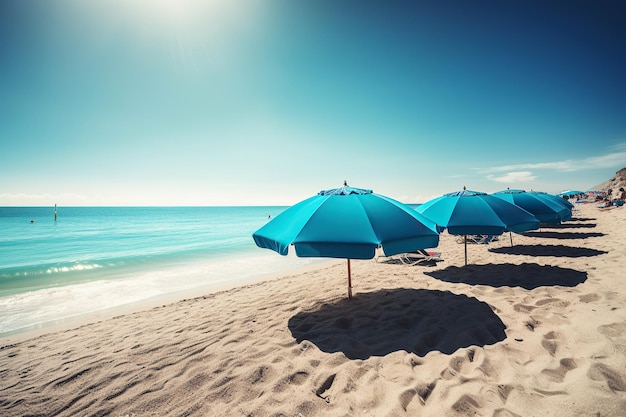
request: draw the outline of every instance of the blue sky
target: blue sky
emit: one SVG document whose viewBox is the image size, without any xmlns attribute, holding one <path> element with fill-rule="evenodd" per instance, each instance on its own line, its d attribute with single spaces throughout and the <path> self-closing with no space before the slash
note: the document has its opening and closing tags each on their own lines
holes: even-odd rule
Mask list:
<svg viewBox="0 0 626 417">
<path fill-rule="evenodd" d="M 570 188 L 587 189 L 608 179 L 626 164 L 626 5 L 621 1 L 453 1 L 375 2 L 344 0 L 322 1 L 66 0 L 3 0 L 0 4 L 0 146 L 0 205 L 291 205 L 322 190 L 348 183 L 412 204 L 463 188 L 492 192 L 510 187 L 555 192 Z"/>
</svg>

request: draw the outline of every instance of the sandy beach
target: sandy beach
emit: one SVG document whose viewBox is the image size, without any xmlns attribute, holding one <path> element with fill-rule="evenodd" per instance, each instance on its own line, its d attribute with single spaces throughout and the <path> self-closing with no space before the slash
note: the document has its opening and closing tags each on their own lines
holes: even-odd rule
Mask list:
<svg viewBox="0 0 626 417">
<path fill-rule="evenodd" d="M 218 292 L 33 337 L 0 339 L 0 416 L 304 416 L 565 416 L 622 417 L 626 415 L 626 207 L 601 212 L 594 204 L 580 204 L 570 222 L 520 235 L 503 235 L 496 243 L 467 245 L 469 266 L 464 267 L 464 247 L 447 233 L 441 234 L 441 261 L 410 266 L 391 259 L 352 261 L 353 300 L 348 300 L 346 262 L 328 264 L 312 270 Z"/>
</svg>

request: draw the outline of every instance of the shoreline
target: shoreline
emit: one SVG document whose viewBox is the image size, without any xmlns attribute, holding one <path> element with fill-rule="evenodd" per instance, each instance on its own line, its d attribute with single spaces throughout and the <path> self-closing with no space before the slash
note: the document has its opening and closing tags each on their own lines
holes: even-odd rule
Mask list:
<svg viewBox="0 0 626 417">
<path fill-rule="evenodd" d="M 162 307 L 182 301 L 219 293 L 268 281 L 279 279 L 287 275 L 306 273 L 333 264 L 339 260 L 328 259 L 307 265 L 289 268 L 275 272 L 261 274 L 250 278 L 245 278 L 231 281 L 227 280 L 195 288 L 152 296 L 138 301 L 81 314 L 32 326 L 23 330 L 18 330 L 4 334 L 0 334 L 0 345 L 22 342 L 29 339 L 43 336 L 49 333 L 55 333 L 85 326 L 92 323 L 104 321 L 120 316 L 151 310 L 157 307 Z"/>
<path fill-rule="evenodd" d="M 408 266 L 396 261 L 352 261 L 353 300 L 348 302 L 345 261 L 340 260 L 213 292 L 8 344 L 0 338 L 0 390 L 3 394 L 0 410 L 8 417 L 41 413 L 48 415 L 104 414 L 142 416 L 184 415 L 325 416 L 457 416 L 476 415 L 496 417 L 594 415 L 621 417 L 626 406 L 626 282 L 621 271 L 626 254 L 626 209 L 603 211 L 587 204 L 577 209 L 573 221 L 514 236 L 512 247 L 507 236 L 494 243 L 468 245 L 469 266 L 464 266 L 463 245 L 444 232 L 437 251 L 443 253 L 441 263 Z"/>
</svg>

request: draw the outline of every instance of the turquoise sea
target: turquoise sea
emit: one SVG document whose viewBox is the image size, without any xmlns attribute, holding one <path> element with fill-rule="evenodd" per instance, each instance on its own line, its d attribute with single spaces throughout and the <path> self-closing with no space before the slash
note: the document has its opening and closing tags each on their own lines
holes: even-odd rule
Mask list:
<svg viewBox="0 0 626 417">
<path fill-rule="evenodd" d="M 0 336 L 4 336 L 167 295 L 216 288 L 225 284 L 241 283 L 254 278 L 304 266 L 322 260 L 282 256 L 270 250 L 257 248 L 251 236 L 254 231 L 283 211 L 286 207 L 58 207 L 55 221 L 53 207 L 0 207 Z"/>
</svg>

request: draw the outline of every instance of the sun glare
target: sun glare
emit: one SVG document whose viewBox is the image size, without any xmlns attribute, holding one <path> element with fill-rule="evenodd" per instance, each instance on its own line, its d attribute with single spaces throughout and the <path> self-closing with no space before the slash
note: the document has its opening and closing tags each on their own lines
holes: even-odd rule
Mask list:
<svg viewBox="0 0 626 417">
<path fill-rule="evenodd" d="M 222 14 L 229 12 L 237 3 L 224 0 L 141 0 L 134 3 L 142 14 L 165 24 L 180 26 L 188 25 L 197 22 L 215 18 L 219 19 Z"/>
<path fill-rule="evenodd" d="M 184 22 L 189 20 L 193 16 L 195 11 L 197 13 L 203 4 L 208 6 L 216 2 L 210 2 L 202 3 L 196 0 L 155 0 L 148 3 L 153 7 L 155 12 L 165 19 L 170 19 L 176 22 Z"/>
</svg>

